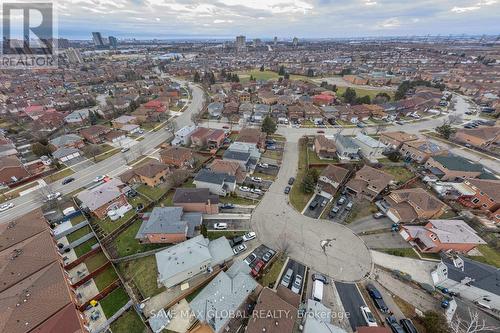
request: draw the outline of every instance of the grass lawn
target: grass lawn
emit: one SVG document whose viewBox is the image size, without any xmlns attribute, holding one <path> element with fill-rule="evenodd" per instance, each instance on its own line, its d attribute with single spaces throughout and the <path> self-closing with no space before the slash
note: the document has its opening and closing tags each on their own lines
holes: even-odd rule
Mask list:
<svg viewBox="0 0 500 333">
<path fill-rule="evenodd" d="M 283 136 L 278 134 L 272 134 L 268 136 L 270 137 L 268 138 L 270 138 L 276 141 L 281 142 L 285 142 L 286 140 L 287 139 Z"/>
<path fill-rule="evenodd" d="M 403 249 L 397 248 L 392 248 L 394 249 L 388 248 L 384 248 L 386 249 L 375 249 L 378 251 L 386 253 L 392 255 L 396 256 L 412 258 L 416 259 L 420 259 L 418 255 L 413 249 L 414 248 L 401 248 Z"/>
<path fill-rule="evenodd" d="M 105 315 L 108 319 L 113 315 L 129 301 L 129 296 L 122 287 L 118 287 L 101 300 L 99 302 L 102 308 Z"/>
<path fill-rule="evenodd" d="M 269 180 L 274 181 L 276 178 L 276 176 L 266 174 L 257 172 L 255 172 L 251 175 L 255 177 L 259 177 L 265 180 Z"/>
<path fill-rule="evenodd" d="M 137 314 L 133 309 L 129 309 L 110 325 L 111 331 L 114 333 L 141 333 L 145 331 L 145 327 L 139 316 Z"/>
<path fill-rule="evenodd" d="M 337 159 L 320 159 L 318 155 L 317 155 L 315 151 L 308 147 L 308 156 L 309 164 L 328 164 L 337 163 L 340 161 Z"/>
<path fill-rule="evenodd" d="M 123 217 L 117 220 L 113 221 L 108 217 L 105 219 L 96 219 L 96 221 L 99 225 L 103 231 L 109 234 L 131 218 L 136 215 L 136 211 L 133 209 L 129 211 L 123 216 Z"/>
<path fill-rule="evenodd" d="M 345 223 L 350 223 L 356 220 L 373 214 L 377 212 L 378 210 L 376 206 L 372 203 L 366 200 L 362 200 L 354 203 L 352 210 L 348 217 L 346 218 Z"/>
<path fill-rule="evenodd" d="M 239 205 L 254 205 L 260 200 L 254 200 L 242 197 L 229 195 L 231 196 L 221 197 L 219 197 L 219 201 L 222 203 L 231 203 Z"/>
<path fill-rule="evenodd" d="M 469 256 L 470 259 L 474 260 L 500 268 L 500 253 L 493 248 L 487 245 L 480 245 L 479 244 L 478 249 L 483 255 L 484 256 Z"/>
<path fill-rule="evenodd" d="M 394 97 L 394 93 L 393 91 L 383 90 L 356 88 L 354 88 L 358 97 L 362 97 L 368 95 L 372 99 L 374 99 L 377 94 L 383 92 L 387 93 L 390 96 L 392 101 Z M 341 96 L 346 90 L 347 87 L 338 86 L 337 95 L 337 96 Z"/>
<path fill-rule="evenodd" d="M 90 226 L 87 225 L 77 230 L 66 236 L 67 239 L 69 243 L 71 243 L 92 232 Z"/>
<path fill-rule="evenodd" d="M 384 166 L 381 170 L 393 176 L 398 183 L 403 183 L 414 177 L 415 175 L 408 170 L 407 168 L 400 166 Z"/>
<path fill-rule="evenodd" d="M 96 156 L 95 159 L 91 159 L 96 163 L 97 163 L 106 159 L 120 152 L 120 149 L 116 148 L 114 148 Z"/>
<path fill-rule="evenodd" d="M 70 219 L 70 224 L 71 222 L 72 226 L 74 226 L 84 221 L 85 221 L 85 216 L 82 214 L 79 215 L 74 217 Z"/>
<path fill-rule="evenodd" d="M 75 173 L 74 172 L 71 168 L 67 168 L 62 170 L 45 177 L 42 179 L 47 183 L 51 183 L 56 181 L 67 177 Z"/>
<path fill-rule="evenodd" d="M 250 80 L 250 76 L 252 76 L 257 80 L 269 80 L 273 79 L 274 80 L 279 78 L 279 77 L 278 73 L 269 70 L 261 71 L 257 69 L 249 71 L 237 72 L 237 73 L 240 78 L 241 82 L 246 82 Z"/>
<path fill-rule="evenodd" d="M 85 265 L 86 265 L 89 272 L 92 272 L 103 265 L 108 261 L 106 257 L 103 252 L 99 252 L 91 257 L 84 260 Z"/>
<path fill-rule="evenodd" d="M 268 158 L 276 160 L 281 160 L 282 156 L 282 152 L 279 151 L 267 150 L 262 154 L 262 157 Z"/>
<path fill-rule="evenodd" d="M 141 225 L 142 221 L 137 220 L 117 237 L 114 241 L 119 256 L 122 257 L 151 250 L 158 248 L 165 247 L 165 244 L 141 244 L 135 237 Z"/>
<path fill-rule="evenodd" d="M 302 181 L 304 177 L 307 170 L 307 144 L 305 141 L 302 145 L 299 140 L 299 153 L 298 170 L 296 178 L 289 195 L 289 201 L 299 212 L 303 212 L 302 211 L 310 199 L 314 193 L 304 193 L 302 190 Z"/>
<path fill-rule="evenodd" d="M 102 291 L 112 283 L 118 279 L 118 277 L 113 267 L 109 266 L 108 268 L 103 271 L 93 278 L 94 281 L 99 291 Z"/>
<path fill-rule="evenodd" d="M 131 261 L 120 263 L 118 266 L 123 275 L 127 281 L 132 280 L 144 298 L 150 297 L 156 295 L 165 290 L 164 287 L 159 288 L 156 280 L 158 272 L 157 269 L 155 256 L 151 255 L 146 257 Z"/>
<path fill-rule="evenodd" d="M 85 242 L 74 248 L 75 253 L 77 257 L 80 257 L 91 250 L 93 245 L 97 244 L 97 240 L 95 237 L 90 239 Z"/>
<path fill-rule="evenodd" d="M 157 204 L 159 205 L 163 204 L 165 206 L 173 206 L 173 197 L 175 193 L 174 189 L 168 192 L 168 194 Z"/>
<path fill-rule="evenodd" d="M 235 237 L 244 235 L 247 232 L 245 231 L 212 231 L 212 230 L 207 232 L 207 238 L 211 240 L 219 238 L 224 236 L 228 239 L 234 238 Z"/>
<path fill-rule="evenodd" d="M 275 283 L 278 278 L 278 276 L 280 273 L 287 258 L 282 255 L 280 257 L 273 261 L 273 262 L 270 268 L 266 268 L 265 272 L 259 280 L 260 284 L 265 287 Z"/>
</svg>

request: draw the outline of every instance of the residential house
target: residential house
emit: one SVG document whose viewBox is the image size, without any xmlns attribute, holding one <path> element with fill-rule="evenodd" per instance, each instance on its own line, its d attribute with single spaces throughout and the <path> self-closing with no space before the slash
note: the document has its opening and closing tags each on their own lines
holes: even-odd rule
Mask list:
<svg viewBox="0 0 500 333">
<path fill-rule="evenodd" d="M 381 133 L 379 141 L 395 150 L 399 150 L 402 146 L 405 143 L 419 139 L 418 135 L 411 134 L 404 132 L 400 131 L 397 131 L 393 132 L 385 132 Z"/>
<path fill-rule="evenodd" d="M 248 265 L 234 263 L 226 272 L 222 271 L 198 293 L 194 299 L 189 304 L 191 309 L 199 321 L 203 324 L 209 326 L 213 332 L 218 333 L 233 331 L 229 329 L 232 318 L 221 314 L 242 312 L 246 310 L 246 299 L 258 288 L 258 284 L 249 274 L 250 269 Z"/>
<path fill-rule="evenodd" d="M 208 188 L 176 188 L 173 198 L 173 205 L 177 207 L 182 207 L 185 212 L 197 212 L 205 214 L 217 214 L 219 211 L 218 203 L 219 205 L 219 195 L 211 194 Z"/>
<path fill-rule="evenodd" d="M 199 148 L 204 148 L 207 144 L 207 138 L 211 131 L 210 129 L 203 127 L 198 127 L 195 131 L 191 133 L 191 141 L 193 145 Z"/>
<path fill-rule="evenodd" d="M 121 180 L 114 178 L 112 179 L 92 188 L 86 189 L 77 194 L 76 198 L 80 203 L 80 207 L 88 210 L 99 219 L 107 218 L 108 212 L 113 211 L 122 210 L 120 209 L 131 207 L 128 202 L 125 194 L 126 192 L 126 186 Z"/>
<path fill-rule="evenodd" d="M 317 105 L 322 106 L 331 105 L 335 100 L 335 96 L 325 93 L 324 93 L 317 95 L 313 96 L 313 103 Z"/>
<path fill-rule="evenodd" d="M 277 97 L 272 91 L 266 90 L 262 90 L 258 92 L 258 95 L 259 99 L 262 103 L 263 104 L 268 105 L 272 105 L 277 103 Z"/>
<path fill-rule="evenodd" d="M 416 140 L 403 143 L 400 151 L 404 159 L 408 160 L 412 160 L 418 163 L 425 163 L 430 157 L 439 155 L 443 155 L 448 153 L 448 151 L 440 146 L 428 140 Z"/>
<path fill-rule="evenodd" d="M 273 333 L 292 332 L 294 327 L 298 309 L 283 299 L 273 290 L 268 288 L 264 288 L 258 298 L 253 313 L 254 314 L 249 320 L 246 329 L 246 333 L 260 333 L 264 332 L 269 333 Z M 268 316 L 259 316 L 263 313 L 283 313 L 288 315 Z"/>
<path fill-rule="evenodd" d="M 431 273 L 432 280 L 435 286 L 446 288 L 450 291 L 459 294 L 460 298 L 491 309 L 500 309 L 500 287 L 498 281 L 498 268 L 475 261 L 459 255 L 455 255 L 441 254 L 441 261 Z"/>
<path fill-rule="evenodd" d="M 202 221 L 202 214 L 198 212 L 183 213 L 183 207 L 154 207 L 152 213 L 143 213 L 143 221 L 135 237 L 143 242 L 152 243 L 178 243 L 186 241 L 187 239 L 195 237 L 199 231 Z"/>
<path fill-rule="evenodd" d="M 226 137 L 226 134 L 224 130 L 218 129 L 213 129 L 215 130 L 211 130 L 210 134 L 206 137 L 208 148 L 211 149 L 216 149 L 220 148 L 223 144 Z"/>
<path fill-rule="evenodd" d="M 255 143 L 251 143 L 245 142 L 236 141 L 231 144 L 227 149 L 227 151 L 246 153 L 250 153 L 250 158 L 256 161 L 260 159 L 261 155 L 260 150 Z"/>
<path fill-rule="evenodd" d="M 80 109 L 82 110 L 77 110 L 71 113 L 65 117 L 65 122 L 70 125 L 81 125 L 85 123 L 89 117 L 90 110 L 88 109 Z"/>
<path fill-rule="evenodd" d="M 212 118 L 219 118 L 223 115 L 222 114 L 224 108 L 224 104 L 220 102 L 212 102 L 207 106 L 207 110 L 209 114 Z"/>
<path fill-rule="evenodd" d="M 359 159 L 359 154 L 360 148 L 352 138 L 339 134 L 337 134 L 334 138 L 335 145 L 337 150 L 336 153 L 339 158 L 345 160 Z"/>
<path fill-rule="evenodd" d="M 193 182 L 196 186 L 196 188 L 208 188 L 211 194 L 215 194 L 221 196 L 225 196 L 235 191 L 236 187 L 236 177 L 225 173 L 214 172 L 206 169 L 201 169 L 195 177 Z"/>
<path fill-rule="evenodd" d="M 125 132 L 121 130 L 112 130 L 107 133 L 103 135 L 104 139 L 107 141 L 111 143 L 118 143 L 126 139 L 126 132 Z"/>
<path fill-rule="evenodd" d="M 190 146 L 191 144 L 191 137 L 192 133 L 197 129 L 196 125 L 187 125 L 175 132 L 174 139 L 171 143 L 172 146 L 182 145 L 186 146 Z"/>
<path fill-rule="evenodd" d="M 416 220 L 440 218 L 439 217 L 447 210 L 448 206 L 424 189 L 420 188 L 410 188 L 391 191 L 388 195 L 384 197 L 384 202 L 383 206 L 387 209 L 386 213 L 389 218 L 396 223 L 403 222 L 412 222 Z"/>
<path fill-rule="evenodd" d="M 322 159 L 333 159 L 337 157 L 337 149 L 335 143 L 335 141 L 327 138 L 323 135 L 319 135 L 315 137 L 314 144 L 314 150 L 319 158 Z"/>
<path fill-rule="evenodd" d="M 108 127 L 101 125 L 94 125 L 80 130 L 80 135 L 86 140 L 91 143 L 95 144 L 99 144 L 105 141 L 105 135 L 111 131 L 112 129 Z"/>
<path fill-rule="evenodd" d="M 214 172 L 225 173 L 236 177 L 236 183 L 239 184 L 243 183 L 247 175 L 246 171 L 241 167 L 240 163 L 233 161 L 215 159 L 209 167 L 210 170 Z"/>
<path fill-rule="evenodd" d="M 234 141 L 239 142 L 255 144 L 258 148 L 264 148 L 265 144 L 265 142 L 266 134 L 262 132 L 260 128 L 255 128 L 245 127 L 240 130 L 237 139 Z"/>
<path fill-rule="evenodd" d="M 467 178 L 475 178 L 480 176 L 484 172 L 483 166 L 456 155 L 442 155 L 438 156 L 430 157 L 425 164 L 425 167 L 433 174 L 443 181 L 456 180 Z"/>
<path fill-rule="evenodd" d="M 332 313 L 332 310 L 328 308 L 320 302 L 312 299 L 308 299 L 306 305 L 305 312 L 302 319 L 303 333 L 347 333 L 345 330 L 337 326 L 333 325 L 332 320 L 334 317 Z"/>
<path fill-rule="evenodd" d="M 7 156 L 3 157 L 0 157 L 0 184 L 7 185 L 18 182 L 24 178 L 29 177 L 29 173 L 23 164 L 17 156 Z"/>
<path fill-rule="evenodd" d="M 355 177 L 347 182 L 346 189 L 358 196 L 362 196 L 366 198 L 371 201 L 375 200 L 388 186 L 392 182 L 394 181 L 394 177 L 380 170 L 373 168 L 369 166 L 365 165 L 363 168 L 356 172 Z"/>
<path fill-rule="evenodd" d="M 255 163 L 252 163 L 251 156 L 251 152 L 233 151 L 228 149 L 224 152 L 223 156 L 223 160 L 226 161 L 230 161 L 235 162 L 239 164 L 242 170 L 246 172 L 250 172 Z M 257 160 L 253 160 L 254 162 Z"/>
<path fill-rule="evenodd" d="M 83 138 L 76 134 L 65 134 L 60 136 L 59 136 L 49 141 L 50 144 L 56 148 L 70 147 L 75 148 L 83 148 L 85 145 Z"/>
<path fill-rule="evenodd" d="M 130 184 L 144 184 L 148 186 L 153 187 L 165 182 L 166 178 L 169 173 L 169 166 L 156 160 L 152 160 L 147 162 L 144 164 L 127 171 L 120 175 L 120 179 L 125 183 Z"/>
<path fill-rule="evenodd" d="M 14 156 L 18 154 L 18 152 L 15 145 L 13 144 L 11 140 L 5 137 L 0 133 L 0 158 L 8 156 Z"/>
<path fill-rule="evenodd" d="M 233 257 L 233 252 L 228 240 L 224 236 L 211 241 L 201 235 L 199 235 L 174 246 L 165 249 L 155 254 L 158 273 L 157 279 L 158 283 L 168 288 L 175 286 L 201 274 L 209 272 L 212 268 L 225 263 Z"/>
<path fill-rule="evenodd" d="M 192 168 L 195 161 L 191 149 L 182 147 L 176 147 L 172 146 L 164 149 L 160 151 L 160 158 L 161 162 L 167 165 L 172 166 L 179 168 L 183 168 L 185 167 Z"/>
<path fill-rule="evenodd" d="M 136 125 L 137 119 L 136 117 L 127 115 L 123 115 L 112 120 L 112 125 L 114 128 L 121 129 L 126 125 Z"/>
<path fill-rule="evenodd" d="M 224 104 L 224 108 L 222 112 L 226 117 L 231 117 L 238 114 L 239 107 L 239 103 L 234 100 Z"/>
<path fill-rule="evenodd" d="M 354 139 L 355 143 L 357 144 L 360 149 L 360 154 L 366 159 L 371 161 L 386 157 L 382 154 L 387 148 L 387 146 L 381 142 L 367 135 L 360 133 L 358 133 Z"/>
<path fill-rule="evenodd" d="M 330 164 L 324 169 L 323 169 L 318 179 L 317 187 L 317 191 L 323 196 L 328 198 L 332 198 L 336 193 L 340 186 L 344 184 L 347 179 L 349 172 L 347 169 L 333 165 L 334 164 Z"/>
<path fill-rule="evenodd" d="M 168 111 L 168 105 L 161 101 L 157 99 L 148 102 L 142 105 L 130 114 L 135 117 L 137 124 L 156 122 L 160 122 Z"/>
<path fill-rule="evenodd" d="M 429 220 L 427 224 L 423 226 L 402 225 L 400 232 L 402 237 L 411 244 L 416 245 L 421 252 L 428 253 L 437 253 L 443 251 L 452 251 L 466 254 L 481 244 L 486 244 L 486 242 L 478 236 L 475 230 L 462 220 Z"/>
<path fill-rule="evenodd" d="M 55 150 L 57 151 L 52 152 L 52 157 L 63 163 L 65 163 L 69 161 L 80 157 L 84 155 L 83 154 L 79 149 L 71 147 L 62 147 Z"/>
<path fill-rule="evenodd" d="M 478 209 L 488 212 L 491 219 L 496 223 L 500 223 L 500 180 L 478 179 L 466 179 L 461 185 L 465 187 L 468 193 L 458 198 L 458 202 L 467 207 Z"/>
<path fill-rule="evenodd" d="M 457 130 L 453 137 L 454 140 L 477 147 L 485 149 L 488 149 L 493 147 L 497 147 L 500 142 L 500 127 L 496 126 L 491 127 L 481 127 L 470 129 L 461 129 Z"/>
</svg>

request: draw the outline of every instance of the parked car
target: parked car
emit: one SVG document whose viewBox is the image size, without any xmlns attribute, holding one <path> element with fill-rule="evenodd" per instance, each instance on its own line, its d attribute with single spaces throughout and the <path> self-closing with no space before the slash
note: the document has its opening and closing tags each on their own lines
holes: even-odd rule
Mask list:
<svg viewBox="0 0 500 333">
<path fill-rule="evenodd" d="M 99 182 L 104 180 L 107 176 L 105 175 L 102 175 L 98 176 L 94 178 L 94 182 Z"/>
<path fill-rule="evenodd" d="M 130 148 L 129 147 L 125 147 L 121 149 L 121 153 L 124 153 L 130 150 Z"/>
<path fill-rule="evenodd" d="M 250 188 L 245 186 L 240 186 L 239 189 L 240 191 L 245 192 L 250 192 Z"/>
<path fill-rule="evenodd" d="M 328 202 L 328 200 L 324 199 L 322 200 L 321 201 L 320 207 L 321 205 L 321 207 L 325 207 Z"/>
<path fill-rule="evenodd" d="M 72 177 L 69 177 L 67 178 L 62 181 L 62 185 L 65 185 L 70 183 L 74 181 L 76 179 Z"/>
<path fill-rule="evenodd" d="M 276 251 L 270 250 L 269 250 L 262 256 L 262 260 L 267 263 L 267 261 L 268 263 L 273 256 L 274 256 L 275 252 Z"/>
<path fill-rule="evenodd" d="M 323 134 L 326 132 L 323 130 L 318 130 L 317 133 L 319 134 Z"/>
<path fill-rule="evenodd" d="M 383 299 L 383 298 L 381 294 L 376 287 L 371 284 L 367 284 L 366 288 L 370 296 L 379 310 L 384 313 L 388 313 L 388 308 L 386 304 Z"/>
<path fill-rule="evenodd" d="M 355 125 L 359 128 L 363 128 L 367 126 L 364 124 L 365 123 L 359 122 Z"/>
<path fill-rule="evenodd" d="M 374 213 L 373 216 L 372 214 L 373 218 L 378 219 L 382 218 L 386 216 L 385 213 L 381 212 L 376 212 L 378 213 Z"/>
<path fill-rule="evenodd" d="M 281 284 L 286 287 L 288 288 L 289 284 L 290 284 L 293 273 L 293 271 L 290 267 L 286 272 L 282 279 Z"/>
<path fill-rule="evenodd" d="M 404 125 L 404 122 L 400 121 L 396 121 L 395 123 L 399 125 Z"/>
<path fill-rule="evenodd" d="M 247 248 L 248 247 L 244 244 L 240 244 L 234 247 L 233 248 L 233 253 L 236 255 L 246 250 Z"/>
<path fill-rule="evenodd" d="M 256 277 L 260 274 L 259 273 L 264 266 L 266 264 L 261 260 L 259 260 L 254 267 L 251 272 L 252 276 Z"/>
<path fill-rule="evenodd" d="M 291 187 L 290 186 L 286 186 L 284 190 L 285 195 L 286 194 L 290 194 L 289 193 L 291 189 Z"/>
<path fill-rule="evenodd" d="M 49 193 L 47 196 L 47 200 L 53 200 L 58 198 L 61 197 L 62 194 L 59 192 L 52 192 L 54 193 Z"/>
<path fill-rule="evenodd" d="M 337 202 L 337 205 L 340 206 L 341 206 L 346 202 L 347 198 L 345 196 L 341 196 Z"/>
<path fill-rule="evenodd" d="M 318 280 L 314 280 L 313 284 L 312 297 L 315 301 L 321 302 L 322 300 L 323 294 L 324 284 L 321 280 L 317 279 Z"/>
<path fill-rule="evenodd" d="M 363 318 L 364 318 L 367 325 L 367 326 L 372 327 L 376 327 L 378 326 L 375 318 L 370 310 L 367 306 L 361 306 L 360 308 Z"/>
<path fill-rule="evenodd" d="M 312 280 L 315 281 L 317 280 L 322 282 L 324 284 L 329 284 L 329 280 L 324 275 L 317 273 L 313 273 L 312 276 Z"/>
<path fill-rule="evenodd" d="M 216 223 L 213 225 L 214 229 L 219 230 L 224 230 L 228 228 L 228 224 L 226 223 Z"/>
<path fill-rule="evenodd" d="M 265 142 L 266 145 L 272 145 L 276 144 L 276 141 L 272 139 L 266 139 Z"/>
<path fill-rule="evenodd" d="M 256 238 L 256 233 L 254 232 L 249 232 L 245 234 L 242 237 L 244 241 L 249 241 Z"/>
<path fill-rule="evenodd" d="M 268 150 L 276 150 L 277 149 L 275 145 L 267 145 L 266 148 Z"/>
<path fill-rule="evenodd" d="M 300 294 L 300 292 L 302 284 L 302 279 L 303 279 L 301 275 L 297 274 L 291 288 L 292 292 L 297 293 L 295 294 Z"/>
<path fill-rule="evenodd" d="M 265 169 L 269 168 L 269 165 L 266 163 L 259 163 L 258 166 Z"/>
<path fill-rule="evenodd" d="M 294 185 L 293 184 L 295 180 L 295 178 L 294 177 L 290 177 L 288 181 L 289 186 L 290 185 Z"/>
<path fill-rule="evenodd" d="M 251 193 L 260 195 L 264 192 L 260 189 L 255 188 L 250 190 Z"/>
<path fill-rule="evenodd" d="M 309 208 L 311 210 L 313 210 L 317 208 L 319 203 L 318 202 L 317 200 L 314 200 L 310 203 Z"/>
<path fill-rule="evenodd" d="M 260 177 L 251 177 L 251 179 L 253 182 L 260 183 L 262 182 L 262 178 Z"/>
<path fill-rule="evenodd" d="M 353 206 L 353 202 L 351 201 L 350 200 L 347 204 L 345 209 L 349 211 L 351 210 Z"/>
<path fill-rule="evenodd" d="M 229 240 L 230 243 L 232 247 L 233 247 L 240 244 L 244 242 L 244 240 L 242 236 L 239 236 L 235 237 Z"/>
<path fill-rule="evenodd" d="M 386 320 L 393 333 L 406 333 L 404 329 L 398 324 L 397 320 L 394 316 L 390 316 L 386 318 Z"/>
<path fill-rule="evenodd" d="M 0 205 L 0 212 L 6 211 L 7 210 L 13 207 L 14 207 L 14 203 L 10 202 L 12 203 L 8 203 Z"/>
<path fill-rule="evenodd" d="M 227 203 L 223 204 L 219 207 L 222 209 L 233 209 L 235 207 L 234 204 L 230 203 Z"/>
<path fill-rule="evenodd" d="M 247 265 L 249 265 L 255 261 L 257 257 L 257 255 L 256 254 L 252 252 L 244 261 Z"/>
<path fill-rule="evenodd" d="M 340 210 L 340 207 L 338 206 L 334 206 L 331 210 L 329 214 L 330 217 L 332 217 L 336 215 Z"/>
<path fill-rule="evenodd" d="M 404 329 L 407 333 L 418 333 L 418 331 L 410 319 L 405 318 L 400 320 L 400 324 Z"/>
</svg>

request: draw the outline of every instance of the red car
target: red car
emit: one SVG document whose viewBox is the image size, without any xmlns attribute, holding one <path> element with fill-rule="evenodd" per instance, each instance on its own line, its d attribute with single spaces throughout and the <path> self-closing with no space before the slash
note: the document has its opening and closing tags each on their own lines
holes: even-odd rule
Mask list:
<svg viewBox="0 0 500 333">
<path fill-rule="evenodd" d="M 266 264 L 261 260 L 259 260 L 254 267 L 251 272 L 251 273 L 253 277 L 257 277 L 258 276 L 260 271 L 263 267 Z"/>
<path fill-rule="evenodd" d="M 322 130 L 318 130 L 317 133 L 322 134 L 326 133 Z"/>
</svg>

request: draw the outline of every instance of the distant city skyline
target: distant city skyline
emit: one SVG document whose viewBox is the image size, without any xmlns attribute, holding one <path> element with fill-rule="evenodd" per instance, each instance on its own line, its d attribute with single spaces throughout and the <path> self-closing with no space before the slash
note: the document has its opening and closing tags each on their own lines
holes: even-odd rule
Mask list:
<svg viewBox="0 0 500 333">
<path fill-rule="evenodd" d="M 105 36 L 111 35 L 121 39 L 126 38 L 151 39 L 203 39 L 214 38 L 231 39 L 238 35 L 245 35 L 247 39 L 258 38 L 266 39 L 275 36 L 282 38 L 333 38 L 394 36 L 467 34 L 478 35 L 486 34 L 497 35 L 500 31 L 498 16 L 500 9 L 500 0 L 419 0 L 415 1 L 387 0 L 220 0 L 213 1 L 205 0 L 101 0 L 96 3 L 91 0 L 61 0 L 56 2 L 59 24 L 59 36 L 72 39 L 91 39 L 92 31 L 99 31 Z"/>
</svg>

